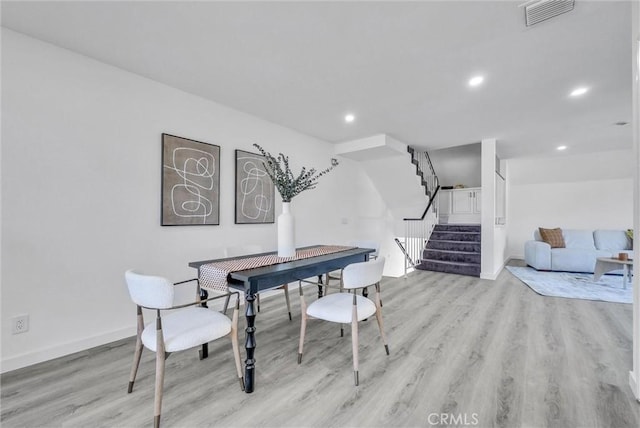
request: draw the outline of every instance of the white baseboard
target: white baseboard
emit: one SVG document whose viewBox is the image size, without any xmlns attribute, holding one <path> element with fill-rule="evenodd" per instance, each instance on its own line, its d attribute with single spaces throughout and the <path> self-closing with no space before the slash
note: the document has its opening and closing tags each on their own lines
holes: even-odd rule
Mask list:
<svg viewBox="0 0 640 428">
<path fill-rule="evenodd" d="M 78 352 L 136 335 L 136 325 L 133 326 L 94 336 L 43 349 L 25 353 L 15 356 L 3 359 L 0 363 L 0 373 L 8 372 Z M 268 299 L 275 295 L 281 295 L 284 293 L 280 290 L 270 290 L 260 293 L 262 299 Z M 216 301 L 209 306 L 214 309 L 222 309 L 223 301 Z M 294 287 L 297 289 L 298 283 L 289 283 L 289 288 L 290 294 Z M 244 299 L 241 294 L 240 305 L 244 305 Z M 310 284 L 304 284 L 303 287 L 305 287 Z"/>
<path fill-rule="evenodd" d="M 6 358 L 0 361 L 0 373 L 4 373 L 22 368 L 68 355 L 136 335 L 136 325 L 133 326 L 78 340 L 55 346 Z M 281 290 L 268 290 L 260 293 L 262 299 L 268 299 L 274 296 L 283 294 Z M 289 293 L 298 288 L 298 282 L 293 282 L 289 284 Z M 218 308 L 213 305 L 209 306 L 214 309 L 222 309 L 222 302 L 220 302 Z M 241 297 L 239 305 L 244 306 L 244 298 Z M 303 284 L 303 287 L 312 286 L 314 284 Z M 315 279 L 314 276 L 308 279 Z"/>
<path fill-rule="evenodd" d="M 488 273 L 482 273 L 481 271 L 480 277 L 481 279 L 496 280 L 499 275 L 511 259 L 511 256 L 504 261 L 498 270 L 492 273 L 486 274 Z"/>
<path fill-rule="evenodd" d="M 632 391 L 636 399 L 636 400 L 640 402 L 640 386 L 636 380 L 633 371 L 629 371 L 629 384 Z"/>
<path fill-rule="evenodd" d="M 0 362 L 0 372 L 3 373 L 50 360 L 112 342 L 136 335 L 136 326 L 126 328 L 117 330 L 103 334 L 35 351 L 4 359 Z"/>
<path fill-rule="evenodd" d="M 500 272 L 496 272 L 498 273 L 487 274 L 485 273 L 481 273 L 480 276 L 481 279 L 494 280 L 496 280 Z"/>
</svg>

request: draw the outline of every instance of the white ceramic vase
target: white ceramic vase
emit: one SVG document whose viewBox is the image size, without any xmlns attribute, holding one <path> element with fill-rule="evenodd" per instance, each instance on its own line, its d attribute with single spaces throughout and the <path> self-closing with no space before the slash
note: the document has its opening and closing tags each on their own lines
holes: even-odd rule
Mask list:
<svg viewBox="0 0 640 428">
<path fill-rule="evenodd" d="M 295 240 L 295 220 L 290 211 L 290 202 L 283 202 L 282 207 L 282 212 L 278 217 L 278 257 L 294 257 L 296 253 Z"/>
</svg>

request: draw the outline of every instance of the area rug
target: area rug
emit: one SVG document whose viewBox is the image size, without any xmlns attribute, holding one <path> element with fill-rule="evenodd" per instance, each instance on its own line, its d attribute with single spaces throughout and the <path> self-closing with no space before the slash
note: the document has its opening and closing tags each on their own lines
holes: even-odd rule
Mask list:
<svg viewBox="0 0 640 428">
<path fill-rule="evenodd" d="M 562 272 L 541 272 L 529 267 L 507 266 L 508 270 L 537 293 L 546 296 L 560 297 L 622 303 L 632 303 L 632 283 L 628 283 L 624 290 L 622 275 L 603 275 L 597 282 L 593 282 L 593 274 Z"/>
</svg>

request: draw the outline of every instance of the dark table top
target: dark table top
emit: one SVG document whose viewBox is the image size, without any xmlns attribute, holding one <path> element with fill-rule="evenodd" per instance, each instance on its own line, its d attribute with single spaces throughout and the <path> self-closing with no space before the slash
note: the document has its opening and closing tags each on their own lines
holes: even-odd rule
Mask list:
<svg viewBox="0 0 640 428">
<path fill-rule="evenodd" d="M 233 272 L 229 274 L 229 285 L 235 288 L 242 288 L 246 291 L 256 292 L 298 280 L 312 277 L 343 268 L 349 264 L 364 261 L 376 250 L 367 248 L 354 248 L 348 250 L 297 260 L 256 268 Z M 205 264 L 225 260 L 276 253 L 275 252 L 265 253 L 219 259 L 189 262 L 189 266 L 198 269 Z"/>
</svg>

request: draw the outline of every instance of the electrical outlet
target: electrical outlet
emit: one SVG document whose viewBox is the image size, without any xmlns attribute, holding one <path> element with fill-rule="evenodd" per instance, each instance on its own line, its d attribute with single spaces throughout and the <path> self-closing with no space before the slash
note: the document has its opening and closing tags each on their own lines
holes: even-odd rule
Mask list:
<svg viewBox="0 0 640 428">
<path fill-rule="evenodd" d="M 27 332 L 29 329 L 29 315 L 20 315 L 12 318 L 12 334 L 18 334 Z"/>
</svg>

